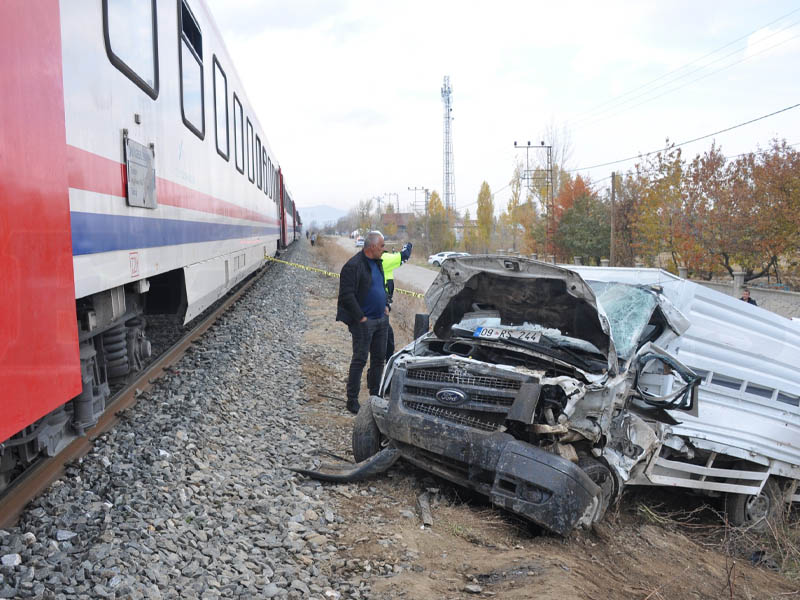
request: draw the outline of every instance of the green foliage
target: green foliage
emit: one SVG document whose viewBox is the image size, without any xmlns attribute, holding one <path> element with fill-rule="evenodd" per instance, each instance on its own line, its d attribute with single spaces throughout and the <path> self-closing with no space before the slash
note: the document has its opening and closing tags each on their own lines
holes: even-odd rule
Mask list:
<svg viewBox="0 0 800 600">
<path fill-rule="evenodd" d="M 504 230 L 504 239 L 510 239 L 513 250 L 517 250 L 517 239 L 524 230 L 523 224 L 524 216 L 524 206 L 521 202 L 522 165 L 517 163 L 510 183 L 511 189 L 511 194 L 505 212 L 501 215 L 500 220 Z"/>
<path fill-rule="evenodd" d="M 572 206 L 565 211 L 561 217 L 555 235 L 556 244 L 571 256 L 580 256 L 586 258 L 594 258 L 595 264 L 599 264 L 600 258 L 608 256 L 610 239 L 610 213 L 608 205 L 591 194 L 587 193 L 574 199 Z"/>
<path fill-rule="evenodd" d="M 455 246 L 455 237 L 449 225 L 448 218 L 443 204 L 437 192 L 433 191 L 428 202 L 428 226 L 430 243 L 432 248 L 439 248 L 437 251 L 452 250 Z"/>
<path fill-rule="evenodd" d="M 488 252 L 489 250 L 492 232 L 494 231 L 494 206 L 491 191 L 488 183 L 484 181 L 481 185 L 478 197 L 477 216 L 477 235 L 479 248 L 483 252 Z"/>
<path fill-rule="evenodd" d="M 480 252 L 480 241 L 477 227 L 471 220 L 470 213 L 466 209 L 464 217 L 464 232 L 463 243 L 465 251 L 472 253 Z"/>
</svg>

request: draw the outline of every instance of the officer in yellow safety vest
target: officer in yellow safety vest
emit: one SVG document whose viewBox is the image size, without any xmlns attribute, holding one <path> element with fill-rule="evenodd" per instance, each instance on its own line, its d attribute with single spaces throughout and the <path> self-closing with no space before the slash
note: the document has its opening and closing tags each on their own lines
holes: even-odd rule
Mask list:
<svg viewBox="0 0 800 600">
<path fill-rule="evenodd" d="M 393 299 L 394 285 L 394 278 L 393 273 L 395 269 L 399 267 L 409 259 L 412 251 L 412 243 L 408 242 L 402 247 L 400 252 L 384 252 L 381 257 L 387 295 L 387 304 L 391 305 Z M 394 336 L 391 324 L 389 324 L 388 331 L 386 361 L 394 352 Z"/>
</svg>

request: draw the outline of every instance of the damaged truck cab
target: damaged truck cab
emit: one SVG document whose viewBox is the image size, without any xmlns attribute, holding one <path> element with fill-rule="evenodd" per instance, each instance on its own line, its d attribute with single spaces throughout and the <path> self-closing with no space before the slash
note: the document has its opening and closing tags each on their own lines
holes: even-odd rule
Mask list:
<svg viewBox="0 0 800 600">
<path fill-rule="evenodd" d="M 661 347 L 682 335 L 690 324 L 663 294 L 647 287 L 607 281 L 588 283 L 575 271 L 527 259 L 498 256 L 471 256 L 447 261 L 425 297 L 432 329 L 394 355 L 385 369 L 379 395 L 370 397 L 358 415 L 354 432 L 354 453 L 360 462 L 378 451 L 381 443 L 390 443 L 402 458 L 442 477 L 488 496 L 492 502 L 561 535 L 601 518 L 624 484 L 641 478 L 663 445 L 671 442 L 669 428 L 677 420 L 667 411 L 695 412 L 700 377 Z"/>
</svg>

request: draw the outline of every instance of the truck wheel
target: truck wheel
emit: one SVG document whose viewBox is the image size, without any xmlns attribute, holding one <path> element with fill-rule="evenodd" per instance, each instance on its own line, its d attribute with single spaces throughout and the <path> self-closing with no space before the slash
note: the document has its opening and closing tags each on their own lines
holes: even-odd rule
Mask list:
<svg viewBox="0 0 800 600">
<path fill-rule="evenodd" d="M 354 420 L 352 439 L 352 444 L 353 454 L 356 462 L 360 462 L 376 454 L 380 449 L 381 439 L 381 435 L 373 416 L 371 404 L 369 400 L 362 404 L 358 413 Z"/>
<path fill-rule="evenodd" d="M 763 531 L 768 529 L 770 523 L 779 523 L 783 517 L 785 508 L 784 504 L 783 492 L 778 482 L 773 478 L 769 478 L 758 495 L 752 495 L 737 493 L 727 493 L 726 498 L 726 513 L 731 524 L 738 527 L 746 527 L 755 531 Z"/>
<path fill-rule="evenodd" d="M 584 456 L 579 459 L 578 465 L 601 490 L 601 504 L 594 521 L 601 521 L 615 494 L 615 480 L 609 468 L 602 462 L 592 457 Z"/>
</svg>

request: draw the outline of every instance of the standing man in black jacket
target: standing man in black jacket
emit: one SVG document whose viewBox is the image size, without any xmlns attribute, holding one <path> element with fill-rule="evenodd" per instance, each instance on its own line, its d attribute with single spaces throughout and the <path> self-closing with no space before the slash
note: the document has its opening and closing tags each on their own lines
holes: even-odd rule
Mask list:
<svg viewBox="0 0 800 600">
<path fill-rule="evenodd" d="M 381 233 L 374 231 L 367 234 L 363 249 L 349 260 L 343 267 L 341 271 L 336 320 L 346 323 L 352 336 L 353 353 L 347 381 L 347 409 L 355 415 L 360 407 L 358 401 L 362 373 L 369 354 L 370 366 L 367 383 L 370 394 L 377 395 L 383 368 L 387 340 L 388 318 L 388 305 L 381 259 L 385 244 Z"/>
</svg>

